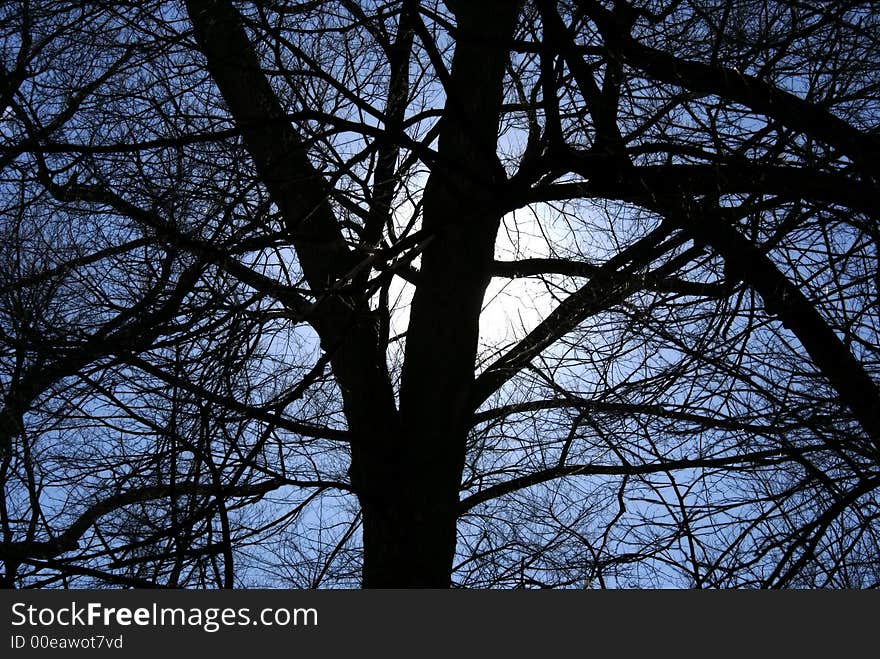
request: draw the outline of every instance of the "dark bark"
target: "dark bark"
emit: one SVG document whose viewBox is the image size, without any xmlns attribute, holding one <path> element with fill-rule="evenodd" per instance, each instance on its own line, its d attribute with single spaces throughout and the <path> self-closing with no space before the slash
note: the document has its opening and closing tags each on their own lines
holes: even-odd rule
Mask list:
<svg viewBox="0 0 880 659">
<path fill-rule="evenodd" d="M 423 254 L 419 284 L 413 298 L 401 389 L 401 438 L 392 458 L 398 470 L 379 509 L 365 508 L 365 586 L 448 587 L 456 543 L 456 524 L 469 414 L 468 399 L 473 382 L 481 306 L 493 263 L 494 242 L 501 215 L 492 200 L 492 191 L 505 177 L 495 155 L 504 70 L 508 55 L 504 43 L 510 38 L 519 5 L 510 1 L 455 4 L 460 33 L 447 90 L 446 120 L 438 139 L 441 160 L 462 163 L 459 171 L 437 170 L 430 177 L 424 192 L 424 228 L 435 236 Z"/>
<path fill-rule="evenodd" d="M 604 9 L 597 3 L 579 0 L 579 4 L 595 22 L 613 55 L 657 80 L 680 86 L 691 91 L 711 94 L 743 105 L 830 145 L 858 165 L 866 175 L 875 180 L 880 176 L 880 139 L 849 124 L 818 104 L 809 102 L 766 82 L 732 68 L 686 60 L 669 53 L 645 46 L 631 37 L 628 23 L 616 19 L 615 14 Z"/>
<path fill-rule="evenodd" d="M 764 252 L 723 221 L 708 215 L 694 218 L 686 224 L 688 230 L 699 239 L 711 245 L 725 260 L 729 273 L 746 282 L 760 294 L 768 314 L 775 317 L 795 334 L 819 371 L 835 389 L 842 403 L 848 406 L 870 441 L 868 455 L 875 454 L 880 447 L 880 391 L 868 373 L 797 285 L 788 279 Z"/>
<path fill-rule="evenodd" d="M 327 183 L 309 162 L 301 137 L 289 123 L 276 120 L 285 115 L 279 101 L 265 77 L 236 10 L 226 1 L 192 0 L 186 4 L 199 43 L 207 59 L 207 67 L 237 123 L 242 127 L 242 136 L 265 185 L 283 214 L 306 279 L 314 291 L 323 291 L 343 279 L 354 264 L 354 254 L 346 247 L 337 220 L 328 202 Z M 352 444 L 351 478 L 365 511 L 365 536 L 370 538 L 368 513 L 385 500 L 384 492 L 396 471 L 389 462 L 397 436 L 397 412 L 379 336 L 378 322 L 366 299 L 334 293 L 319 299 L 308 319 L 318 333 L 324 350 L 331 355 L 331 364 L 342 393 Z M 365 570 L 374 553 L 365 549 Z"/>
<path fill-rule="evenodd" d="M 351 479 L 364 509 L 364 587 L 448 587 L 455 547 L 458 493 L 465 452 L 469 393 L 473 380 L 480 308 L 493 263 L 494 240 L 501 214 L 492 200 L 492 191 L 505 177 L 495 155 L 504 70 L 508 55 L 506 46 L 516 18 L 519 3 L 498 1 L 457 6 L 459 37 L 447 93 L 447 120 L 438 140 L 441 160 L 463 164 L 461 171 L 439 170 L 430 177 L 424 195 L 424 227 L 434 238 L 424 253 L 419 284 L 413 301 L 402 383 L 400 421 L 394 403 L 377 319 L 364 298 L 335 295 L 326 297 L 309 320 L 319 334 L 341 388 L 352 441 Z M 259 64 L 234 8 L 227 1 L 191 0 L 186 4 L 209 70 L 242 132 L 242 137 L 265 184 L 284 215 L 308 283 L 317 291 L 342 280 L 354 263 L 327 200 L 326 182 L 309 162 L 301 139 L 292 126 L 276 120 L 285 115 Z M 404 93 L 398 65 L 394 94 Z M 379 199 L 377 221 L 388 198 Z M 382 163 L 385 172 L 393 156 L 390 152 Z"/>
</svg>

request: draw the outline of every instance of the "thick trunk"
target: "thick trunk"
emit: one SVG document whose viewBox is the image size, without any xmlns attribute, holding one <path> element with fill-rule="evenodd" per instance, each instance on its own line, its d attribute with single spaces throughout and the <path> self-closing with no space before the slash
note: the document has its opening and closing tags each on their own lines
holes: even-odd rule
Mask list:
<svg viewBox="0 0 880 659">
<path fill-rule="evenodd" d="M 450 583 L 451 566 L 454 554 L 456 536 L 455 511 L 426 520 L 415 517 L 412 510 L 399 510 L 396 506 L 391 509 L 379 510 L 364 507 L 364 560 L 362 584 L 364 588 L 448 588 Z"/>
<path fill-rule="evenodd" d="M 515 22 L 519 3 L 508 0 L 490 0 L 477 3 L 450 3 L 457 16 L 459 35 L 447 89 L 448 96 L 439 143 L 440 164 L 432 173 L 425 187 L 423 225 L 434 237 L 423 254 L 419 282 L 412 302 L 400 397 L 400 430 L 392 449 L 385 457 L 369 455 L 373 468 L 366 468 L 369 497 L 364 499 L 365 587 L 449 587 L 454 557 L 461 476 L 465 458 L 470 391 L 473 384 L 481 306 L 493 263 L 494 242 L 501 215 L 493 191 L 505 176 L 495 154 L 508 42 Z"/>
<path fill-rule="evenodd" d="M 463 465 L 481 305 L 490 275 L 501 204 L 492 193 L 505 174 L 495 154 L 509 39 L 518 13 L 519 0 L 484 0 L 480 2 L 449 2 L 460 28 L 451 73 L 445 83 L 448 96 L 439 141 L 439 163 L 425 187 L 423 225 L 434 237 L 422 257 L 420 281 L 412 303 L 398 412 L 386 366 L 381 325 L 364 296 L 326 295 L 308 316 L 330 358 L 342 394 L 352 442 L 351 478 L 364 510 L 364 557 L 363 582 L 366 587 L 449 587 L 455 547 L 458 493 Z M 348 249 L 328 198 L 326 182 L 309 160 L 304 141 L 284 118 L 284 110 L 266 78 L 234 6 L 227 0 L 187 0 L 187 8 L 211 73 L 240 129 L 260 176 L 284 216 L 307 282 L 317 292 L 349 273 L 358 257 Z M 420 38 L 429 38 L 416 12 L 409 16 Z M 368 226 L 368 242 L 375 241 L 379 221 Z M 403 36 L 400 52 L 409 49 Z"/>
<path fill-rule="evenodd" d="M 437 469 L 434 474 L 405 474 L 398 472 L 399 477 L 373 488 L 374 498 L 363 503 L 364 549 L 363 586 L 369 588 L 449 588 L 456 541 L 456 523 L 459 505 L 457 482 L 447 477 L 455 470 Z"/>
</svg>

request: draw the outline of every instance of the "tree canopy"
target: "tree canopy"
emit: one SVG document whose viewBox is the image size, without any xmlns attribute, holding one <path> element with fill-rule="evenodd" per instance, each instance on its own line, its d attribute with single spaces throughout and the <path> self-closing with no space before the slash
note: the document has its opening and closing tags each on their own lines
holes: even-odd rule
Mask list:
<svg viewBox="0 0 880 659">
<path fill-rule="evenodd" d="M 0 555 L 5 587 L 708 587 L 876 587 L 880 582 L 880 259 L 880 18 L 872 1 L 732 0 L 148 0 L 137 2 L 11 0 L 0 5 Z"/>
</svg>

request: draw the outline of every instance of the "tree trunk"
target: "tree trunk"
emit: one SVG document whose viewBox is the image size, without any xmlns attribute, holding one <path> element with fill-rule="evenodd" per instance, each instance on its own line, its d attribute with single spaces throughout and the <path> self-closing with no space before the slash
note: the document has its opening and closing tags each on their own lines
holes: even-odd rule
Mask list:
<svg viewBox="0 0 880 659">
<path fill-rule="evenodd" d="M 401 426 L 397 441 L 386 456 L 371 455 L 364 473 L 369 495 L 364 498 L 364 587 L 449 587 L 455 552 L 460 483 L 465 457 L 470 392 L 474 378 L 480 312 L 494 254 L 494 243 L 501 216 L 494 193 L 505 176 L 496 153 L 504 73 L 519 3 L 506 0 L 480 2 L 449 3 L 456 13 L 459 35 L 447 89 L 447 101 L 438 146 L 440 158 L 425 187 L 423 227 L 432 233 L 432 240 L 423 254 L 418 285 L 412 302 L 400 396 Z"/>
<path fill-rule="evenodd" d="M 396 474 L 384 483 L 370 489 L 375 494 L 371 500 L 362 500 L 364 524 L 363 536 L 364 546 L 363 587 L 368 588 L 449 588 L 456 541 L 456 524 L 459 502 L 456 474 L 460 476 L 460 471 L 450 467 L 438 468 L 430 474 L 412 472 L 406 465 L 400 464 Z"/>
<path fill-rule="evenodd" d="M 422 256 L 421 272 L 411 308 L 398 411 L 386 365 L 382 336 L 366 299 L 336 295 L 325 298 L 308 317 L 330 357 L 340 387 L 352 442 L 351 480 L 363 507 L 364 587 L 449 587 L 456 540 L 456 526 L 481 306 L 490 275 L 501 204 L 494 193 L 506 176 L 496 154 L 505 67 L 520 2 L 516 0 L 484 0 L 480 2 L 447 2 L 457 17 L 456 49 L 450 74 L 439 76 L 448 96 L 438 143 L 439 158 L 423 193 L 423 226 L 433 237 Z M 261 69 L 260 62 L 241 24 L 241 17 L 228 0 L 187 0 L 188 11 L 209 70 L 242 131 L 242 137 L 268 190 L 284 215 L 307 282 L 318 291 L 343 277 L 357 258 L 346 246 L 338 222 L 327 200 L 326 182 L 308 160 L 302 138 L 284 118 L 284 110 Z M 408 6 L 416 35 L 422 23 L 414 7 Z"/>
</svg>

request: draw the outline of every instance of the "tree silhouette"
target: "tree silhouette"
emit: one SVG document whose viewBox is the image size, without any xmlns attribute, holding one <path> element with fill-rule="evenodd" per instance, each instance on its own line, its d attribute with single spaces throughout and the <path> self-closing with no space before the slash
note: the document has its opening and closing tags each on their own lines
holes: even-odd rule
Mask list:
<svg viewBox="0 0 880 659">
<path fill-rule="evenodd" d="M 0 219 L 0 377 L 3 396 L 0 414 L 0 556 L 5 587 L 353 587 L 874 587 L 880 584 L 880 340 L 880 209 L 880 19 L 865 0 L 828 3 L 787 0 L 415 0 L 66 2 L 14 0 L 0 7 Z"/>
</svg>

